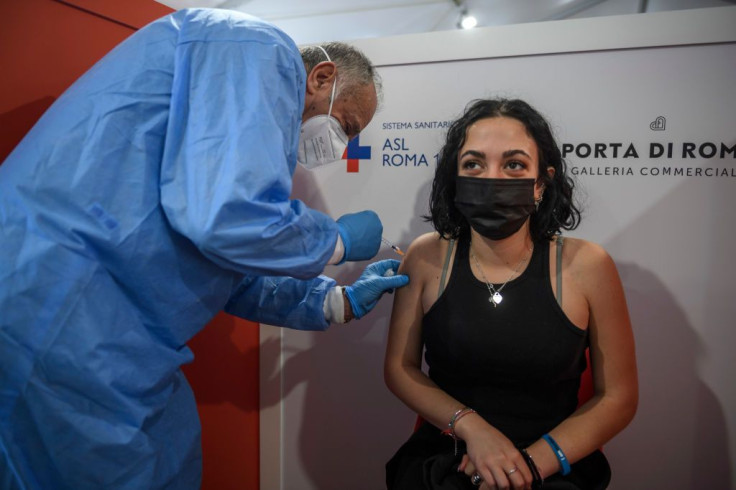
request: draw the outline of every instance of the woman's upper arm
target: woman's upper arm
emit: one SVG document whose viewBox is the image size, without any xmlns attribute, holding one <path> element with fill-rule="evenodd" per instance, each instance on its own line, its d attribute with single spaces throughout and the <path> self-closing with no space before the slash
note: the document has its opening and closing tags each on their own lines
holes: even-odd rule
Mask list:
<svg viewBox="0 0 736 490">
<path fill-rule="evenodd" d="M 389 369 L 407 365 L 421 367 L 422 344 L 421 337 L 421 324 L 423 313 L 421 298 L 424 287 L 426 269 L 423 265 L 426 252 L 424 244 L 426 235 L 416 239 L 408 249 L 399 269 L 399 273 L 408 274 L 411 279 L 408 285 L 396 290 L 390 323 L 385 363 L 387 374 Z"/>
<path fill-rule="evenodd" d="M 612 396 L 631 409 L 632 417 L 638 400 L 638 387 L 634 339 L 623 287 L 615 263 L 608 253 L 597 245 L 587 243 L 583 254 L 585 266 L 585 293 L 589 305 L 590 317 L 589 325 L 591 357 L 595 390 L 598 395 Z"/>
</svg>

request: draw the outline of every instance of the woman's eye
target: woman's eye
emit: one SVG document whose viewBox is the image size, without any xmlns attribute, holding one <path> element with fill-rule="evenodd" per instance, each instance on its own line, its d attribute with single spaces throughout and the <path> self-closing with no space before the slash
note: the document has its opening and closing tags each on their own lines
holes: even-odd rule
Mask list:
<svg viewBox="0 0 736 490">
<path fill-rule="evenodd" d="M 463 169 L 471 170 L 476 169 L 480 167 L 480 165 L 477 161 L 471 160 L 470 160 L 463 162 L 463 166 L 462 164 Z"/>
<path fill-rule="evenodd" d="M 506 163 L 506 167 L 510 169 L 511 170 L 522 170 L 526 168 L 526 166 L 521 162 L 514 160 L 513 160 Z"/>
</svg>

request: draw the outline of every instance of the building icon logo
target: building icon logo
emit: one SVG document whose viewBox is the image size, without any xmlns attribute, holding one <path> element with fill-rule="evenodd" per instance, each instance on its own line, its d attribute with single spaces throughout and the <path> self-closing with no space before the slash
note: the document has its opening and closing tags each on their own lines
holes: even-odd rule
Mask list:
<svg viewBox="0 0 736 490">
<path fill-rule="evenodd" d="M 663 116 L 658 116 L 654 121 L 650 123 L 650 129 L 654 131 L 664 131 L 666 128 L 666 118 Z"/>
</svg>

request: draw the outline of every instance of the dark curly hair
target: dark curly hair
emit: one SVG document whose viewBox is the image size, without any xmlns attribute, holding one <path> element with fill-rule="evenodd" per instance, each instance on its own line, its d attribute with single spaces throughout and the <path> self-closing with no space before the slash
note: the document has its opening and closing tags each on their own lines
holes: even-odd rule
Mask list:
<svg viewBox="0 0 736 490">
<path fill-rule="evenodd" d="M 506 117 L 515 119 L 521 122 L 537 144 L 539 159 L 539 179 L 545 186 L 544 198 L 536 212 L 532 214 L 530 224 L 531 236 L 534 241 L 550 238 L 562 229 L 574 230 L 580 222 L 580 212 L 573 201 L 574 182 L 567 174 L 565 162 L 547 121 L 543 116 L 523 100 L 515 99 L 483 99 L 473 101 L 467 106 L 462 116 L 452 123 L 447 133 L 445 143 L 441 151 L 432 185 L 430 199 L 430 215 L 424 217 L 427 221 L 431 221 L 435 229 L 444 238 L 456 238 L 469 235 L 470 229 L 469 223 L 455 206 L 458 153 L 465 141 L 468 128 L 475 122 L 481 119 L 497 117 Z M 556 170 L 551 178 L 547 172 L 547 167 L 552 167 Z"/>
</svg>

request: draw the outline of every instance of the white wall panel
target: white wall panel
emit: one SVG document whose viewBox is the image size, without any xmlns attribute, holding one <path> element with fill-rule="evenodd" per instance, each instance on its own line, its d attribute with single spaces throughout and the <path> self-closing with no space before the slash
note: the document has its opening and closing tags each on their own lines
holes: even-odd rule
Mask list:
<svg viewBox="0 0 736 490">
<path fill-rule="evenodd" d="M 309 173 L 297 172 L 294 195 L 334 216 L 367 208 L 376 210 L 384 221 L 385 236 L 405 249 L 416 236 L 431 229 L 423 220 L 437 152 L 444 135 L 443 123 L 456 117 L 471 99 L 498 95 L 524 98 L 550 118 L 561 142 L 580 149 L 567 155 L 585 201 L 584 225 L 571 234 L 601 243 L 615 259 L 624 283 L 636 337 L 642 398 L 635 422 L 604 448 L 613 466 L 613 490 L 650 489 L 735 488 L 736 430 L 736 362 L 731 352 L 736 344 L 733 252 L 736 248 L 733 211 L 736 207 L 736 29 L 736 7 L 719 8 L 482 29 L 474 33 L 441 33 L 361 41 L 358 45 L 378 63 L 385 87 L 384 107 L 360 138 L 360 145 L 370 148 L 372 158 L 359 160 L 359 172 L 348 172 L 343 164 Z M 385 298 L 367 318 L 317 334 L 262 327 L 262 438 L 263 444 L 262 489 L 383 489 L 383 465 L 411 432 L 415 416 L 386 390 L 381 369 L 392 300 Z M 331 268 L 326 272 L 345 284 L 355 280 L 363 264 Z M 651 157 L 651 148 L 672 143 L 672 156 Z M 603 153 L 585 157 L 584 148 L 598 144 Z M 661 116 L 667 121 L 663 129 L 651 124 Z M 726 154 L 709 157 L 713 148 Z M 692 156 L 682 150 L 694 145 Z M 393 256 L 382 250 L 379 259 Z"/>
</svg>

